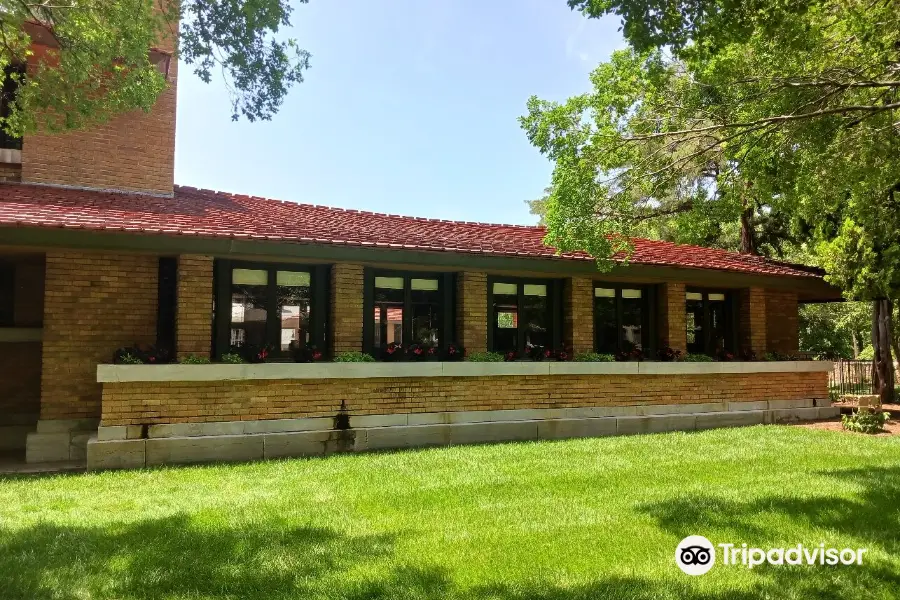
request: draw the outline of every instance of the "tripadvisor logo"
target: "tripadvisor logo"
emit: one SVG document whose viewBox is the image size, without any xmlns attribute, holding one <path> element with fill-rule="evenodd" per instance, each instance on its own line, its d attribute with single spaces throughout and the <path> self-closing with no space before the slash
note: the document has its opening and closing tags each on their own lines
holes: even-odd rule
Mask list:
<svg viewBox="0 0 900 600">
<path fill-rule="evenodd" d="M 801 544 L 787 548 L 773 548 L 766 550 L 760 548 L 750 547 L 746 544 L 721 543 L 715 546 L 704 536 L 692 535 L 683 539 L 676 548 L 675 561 L 679 568 L 688 575 L 701 575 L 707 573 L 716 563 L 716 548 L 720 548 L 721 564 L 728 566 L 741 566 L 751 569 L 762 564 L 779 565 L 808 565 L 812 566 L 861 565 L 863 556 L 868 550 L 864 548 L 859 549 L 845 548 L 840 550 L 825 546 L 824 542 L 817 546 L 807 547 Z"/>
</svg>

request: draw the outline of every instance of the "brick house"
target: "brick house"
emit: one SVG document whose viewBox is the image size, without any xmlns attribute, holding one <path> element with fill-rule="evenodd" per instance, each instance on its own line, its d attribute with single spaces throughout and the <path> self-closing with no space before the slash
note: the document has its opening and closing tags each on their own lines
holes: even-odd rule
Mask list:
<svg viewBox="0 0 900 600">
<path fill-rule="evenodd" d="M 176 69 L 169 70 L 170 86 L 150 113 L 127 114 L 91 131 L 6 141 L 0 153 L 0 240 L 0 448 L 25 449 L 27 461 L 87 460 L 91 467 L 129 467 L 166 463 L 319 454 L 334 450 L 358 450 L 497 440 L 544 439 L 736 425 L 829 416 L 826 363 L 798 361 L 683 363 L 654 362 L 368 363 L 292 363 L 291 344 L 316 344 L 329 357 L 352 350 L 378 354 L 388 342 L 458 344 L 470 351 L 526 352 L 532 345 L 611 354 L 639 347 L 649 359 L 665 346 L 694 353 L 798 352 L 798 303 L 837 300 L 841 294 L 809 268 L 717 250 L 637 239 L 630 263 L 603 274 L 586 254 L 559 255 L 543 244 L 541 228 L 432 220 L 345 210 L 174 186 Z M 136 344 L 169 346 L 175 355 L 219 358 L 235 344 L 269 345 L 272 362 L 243 365 L 110 365 L 115 349 Z"/>
</svg>

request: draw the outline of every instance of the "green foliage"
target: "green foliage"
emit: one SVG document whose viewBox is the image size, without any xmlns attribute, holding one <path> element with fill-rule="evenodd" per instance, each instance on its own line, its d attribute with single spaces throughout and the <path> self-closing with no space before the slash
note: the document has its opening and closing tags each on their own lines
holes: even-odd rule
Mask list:
<svg viewBox="0 0 900 600">
<path fill-rule="evenodd" d="M 334 358 L 334 362 L 343 363 L 375 362 L 375 358 L 369 354 L 361 352 L 343 352 L 337 354 Z"/>
<path fill-rule="evenodd" d="M 616 357 L 612 354 L 601 354 L 594 352 L 582 352 L 574 356 L 573 360 L 577 362 L 614 362 Z"/>
<path fill-rule="evenodd" d="M 684 355 L 681 361 L 688 362 L 713 362 L 716 360 L 714 358 L 708 355 L 704 354 L 693 353 L 689 353 Z"/>
<path fill-rule="evenodd" d="M 547 241 L 564 251 L 587 250 L 606 266 L 611 259 L 627 259 L 630 238 L 647 232 L 708 245 L 733 245 L 734 224 L 748 218 L 759 243 L 770 243 L 776 254 L 782 242 L 806 242 L 832 281 L 853 298 L 900 297 L 900 135 L 895 112 L 900 108 L 900 46 L 896 42 L 900 13 L 896 0 L 881 2 L 824 0 L 818 3 L 721 0 L 569 0 L 569 5 L 590 17 L 618 14 L 631 47 L 617 52 L 591 74 L 592 90 L 559 103 L 530 98 L 522 124 L 531 142 L 554 162 L 552 191 L 546 203 Z"/>
<path fill-rule="evenodd" d="M 118 356 L 116 360 L 117 364 L 131 365 L 140 364 L 144 364 L 143 360 L 137 356 L 131 353 L 125 352 Z"/>
<path fill-rule="evenodd" d="M 3 42 L 0 46 L 0 67 L 33 62 L 25 85 L 21 85 L 9 114 L 0 118 L 0 127 L 15 137 L 40 129 L 51 131 L 78 129 L 103 122 L 118 114 L 132 110 L 149 111 L 166 86 L 166 59 L 150 48 L 176 51 L 167 69 L 174 69 L 179 58 L 208 83 L 214 71 L 222 73 L 231 95 L 234 118 L 267 119 L 278 110 L 290 86 L 302 80 L 302 71 L 308 67 L 309 55 L 292 40 L 280 41 L 276 36 L 281 28 L 289 26 L 291 10 L 287 0 L 221 1 L 187 0 L 167 3 L 148 0 L 78 3 L 69 0 L 51 3 L 3 2 Z M 32 51 L 32 35 L 38 33 L 50 43 L 46 53 Z M 12 75 L 21 84 L 25 80 L 19 75 Z"/>
<path fill-rule="evenodd" d="M 842 415 L 842 425 L 844 429 L 861 433 L 873 434 L 883 430 L 884 425 L 890 418 L 890 413 L 886 412 L 867 410 L 858 410 L 849 415 Z"/>
<path fill-rule="evenodd" d="M 799 314 L 799 329 L 800 351 L 824 357 L 839 357 L 849 359 L 854 358 L 854 352 L 859 353 L 870 338 L 871 318 L 871 305 L 865 302 L 844 302 L 800 305 Z"/>
<path fill-rule="evenodd" d="M 177 361 L 181 364 L 191 364 L 195 365 L 206 364 L 210 364 L 211 360 L 207 357 L 203 356 L 199 356 L 191 354 L 186 356 Z"/>
<path fill-rule="evenodd" d="M 859 353 L 857 358 L 860 360 L 871 361 L 869 360 L 874 360 L 874 347 L 870 344 L 864 347 Z"/>
<path fill-rule="evenodd" d="M 465 357 L 465 361 L 470 362 L 503 362 L 505 359 L 504 354 L 496 352 L 473 352 Z"/>
<path fill-rule="evenodd" d="M 230 352 L 222 355 L 220 359 L 220 363 L 231 364 L 243 364 L 247 362 L 239 353 L 234 352 Z"/>
</svg>

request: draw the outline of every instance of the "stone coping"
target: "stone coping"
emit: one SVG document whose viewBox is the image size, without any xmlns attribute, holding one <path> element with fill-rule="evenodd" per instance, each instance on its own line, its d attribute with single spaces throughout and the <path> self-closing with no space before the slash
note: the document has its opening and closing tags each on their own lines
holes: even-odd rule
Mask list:
<svg viewBox="0 0 900 600">
<path fill-rule="evenodd" d="M 157 365 L 97 365 L 97 382 L 106 383 L 180 381 L 264 380 L 292 379 L 297 380 L 429 377 L 541 376 L 552 375 L 705 375 L 796 372 L 828 372 L 832 370 L 831 361 L 781 361 L 777 362 L 705 362 L 701 363 L 633 362 L 586 363 L 572 362 L 527 362 L 493 363 L 459 362 L 385 363 L 304 363 L 224 364 L 192 365 L 173 364 Z"/>
<path fill-rule="evenodd" d="M 0 327 L 0 343 L 38 342 L 42 341 L 42 328 L 38 327 L 33 328 L 29 327 Z"/>
</svg>

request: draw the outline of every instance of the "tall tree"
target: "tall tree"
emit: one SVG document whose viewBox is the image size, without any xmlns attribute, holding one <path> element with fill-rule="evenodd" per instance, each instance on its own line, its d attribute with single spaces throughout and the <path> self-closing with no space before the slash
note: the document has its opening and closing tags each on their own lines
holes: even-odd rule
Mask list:
<svg viewBox="0 0 900 600">
<path fill-rule="evenodd" d="M 302 73 L 309 65 L 309 53 L 299 48 L 293 39 L 280 39 L 279 30 L 290 25 L 291 7 L 286 0 L 115 0 L 62 0 L 51 2 L 0 0 L 0 65 L 20 86 L 7 114 L 0 117 L 0 128 L 16 137 L 39 127 L 50 130 L 79 129 L 132 109 L 149 110 L 165 87 L 166 56 L 150 49 L 174 48 L 173 60 L 183 59 L 207 83 L 219 70 L 227 82 L 235 118 L 268 119 L 277 111 L 291 85 L 302 81 Z M 27 77 L 20 66 L 29 63 Z"/>
<path fill-rule="evenodd" d="M 813 247 L 828 271 L 829 280 L 841 286 L 852 299 L 871 300 L 900 297 L 900 211 L 897 203 L 900 193 L 900 0 L 833 0 L 776 2 L 761 0 L 569 0 L 569 4 L 591 17 L 617 13 L 632 49 L 616 54 L 592 74 L 593 91 L 558 105 L 531 98 L 523 124 L 532 142 L 554 160 L 553 191 L 547 205 L 548 241 L 564 250 L 583 249 L 604 260 L 617 251 L 628 251 L 628 239 L 642 219 L 642 209 L 654 212 L 696 204 L 745 221 L 753 202 L 766 202 L 764 212 L 790 222 L 790 233 Z M 881 317 L 891 308 L 887 302 L 875 302 L 877 364 L 883 376 L 882 397 L 887 400 L 894 390 L 888 378 L 890 320 Z"/>
</svg>

